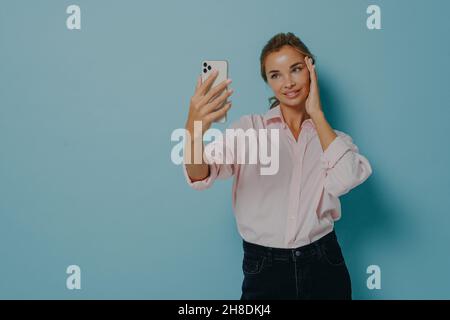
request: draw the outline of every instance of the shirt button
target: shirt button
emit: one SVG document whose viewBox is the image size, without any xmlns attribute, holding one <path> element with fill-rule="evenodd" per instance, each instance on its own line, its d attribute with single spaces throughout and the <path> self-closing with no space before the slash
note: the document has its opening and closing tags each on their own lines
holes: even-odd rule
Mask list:
<svg viewBox="0 0 450 320">
<path fill-rule="evenodd" d="M 300 256 L 301 254 L 301 252 L 300 251 L 296 251 L 295 254 L 296 256 Z"/>
</svg>

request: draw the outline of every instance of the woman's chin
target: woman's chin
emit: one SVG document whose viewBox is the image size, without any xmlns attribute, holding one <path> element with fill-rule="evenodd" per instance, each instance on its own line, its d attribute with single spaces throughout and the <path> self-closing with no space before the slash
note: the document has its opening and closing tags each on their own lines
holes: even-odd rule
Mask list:
<svg viewBox="0 0 450 320">
<path fill-rule="evenodd" d="M 295 99 L 284 99 L 281 101 L 284 105 L 292 107 L 300 107 L 304 105 L 306 100 L 307 99 L 303 97 L 299 97 Z"/>
</svg>

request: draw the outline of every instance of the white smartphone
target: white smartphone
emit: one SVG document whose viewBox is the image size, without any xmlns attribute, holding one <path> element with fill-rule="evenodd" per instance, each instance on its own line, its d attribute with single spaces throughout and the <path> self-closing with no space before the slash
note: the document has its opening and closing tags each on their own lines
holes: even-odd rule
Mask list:
<svg viewBox="0 0 450 320">
<path fill-rule="evenodd" d="M 227 79 L 228 79 L 228 62 L 225 60 L 203 60 L 202 63 L 202 83 L 210 76 L 213 70 L 218 70 L 219 73 L 211 87 L 212 88 L 216 86 Z M 226 113 L 223 117 L 214 122 L 222 123 L 226 122 Z M 227 99 L 223 104 L 219 105 L 219 106 L 216 110 L 222 108 L 228 101 Z M 227 90 L 229 89 L 224 89 Z"/>
</svg>

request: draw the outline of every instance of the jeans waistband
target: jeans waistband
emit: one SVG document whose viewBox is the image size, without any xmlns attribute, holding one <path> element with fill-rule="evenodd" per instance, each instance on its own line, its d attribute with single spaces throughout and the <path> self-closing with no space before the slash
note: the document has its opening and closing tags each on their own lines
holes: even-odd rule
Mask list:
<svg viewBox="0 0 450 320">
<path fill-rule="evenodd" d="M 243 239 L 243 248 L 245 253 L 251 253 L 268 257 L 269 258 L 275 257 L 289 259 L 290 257 L 295 258 L 307 257 L 313 255 L 321 255 L 321 248 L 324 243 L 331 241 L 337 241 L 336 233 L 333 229 L 332 231 L 321 238 L 307 245 L 294 248 L 277 248 L 264 246 L 248 242 Z"/>
</svg>

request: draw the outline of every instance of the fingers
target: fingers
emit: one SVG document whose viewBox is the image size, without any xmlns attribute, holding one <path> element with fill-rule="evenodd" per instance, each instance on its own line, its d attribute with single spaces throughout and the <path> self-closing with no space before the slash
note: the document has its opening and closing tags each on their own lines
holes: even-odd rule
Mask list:
<svg viewBox="0 0 450 320">
<path fill-rule="evenodd" d="M 212 112 L 207 116 L 206 115 L 205 120 L 209 122 L 213 122 L 218 120 L 222 118 L 231 107 L 232 106 L 232 102 L 228 102 L 228 103 L 224 105 L 224 107 L 219 109 L 219 110 Z"/>
<path fill-rule="evenodd" d="M 222 81 L 222 82 L 212 89 L 205 95 L 204 99 L 206 103 L 209 103 L 214 98 L 225 90 L 228 85 L 232 82 L 231 79 L 229 79 Z"/>
<path fill-rule="evenodd" d="M 312 64 L 312 59 L 310 57 L 306 56 L 305 57 L 305 61 L 307 66 L 310 73 L 310 77 L 312 82 L 315 83 L 317 82 L 317 76 L 315 68 L 315 65 Z"/>
<path fill-rule="evenodd" d="M 200 87 L 202 83 L 201 75 L 199 75 L 197 79 L 196 87 L 195 88 L 195 92 L 197 92 Z"/>
<path fill-rule="evenodd" d="M 205 107 L 205 113 L 207 114 L 212 111 L 213 111 L 219 107 L 226 99 L 232 95 L 233 91 L 234 90 L 230 90 L 228 91 L 224 91 L 216 98 L 212 101 L 208 103 Z"/>
<path fill-rule="evenodd" d="M 198 93 L 200 87 L 202 83 L 201 75 L 200 74 L 197 78 L 196 87 L 195 85 L 194 95 L 192 96 L 196 96 Z"/>
<path fill-rule="evenodd" d="M 198 94 L 202 96 L 206 94 L 210 89 L 214 81 L 217 77 L 218 75 L 218 71 L 216 70 L 214 70 L 206 80 L 206 81 L 201 84 L 199 88 L 196 92 L 196 94 Z"/>
</svg>

